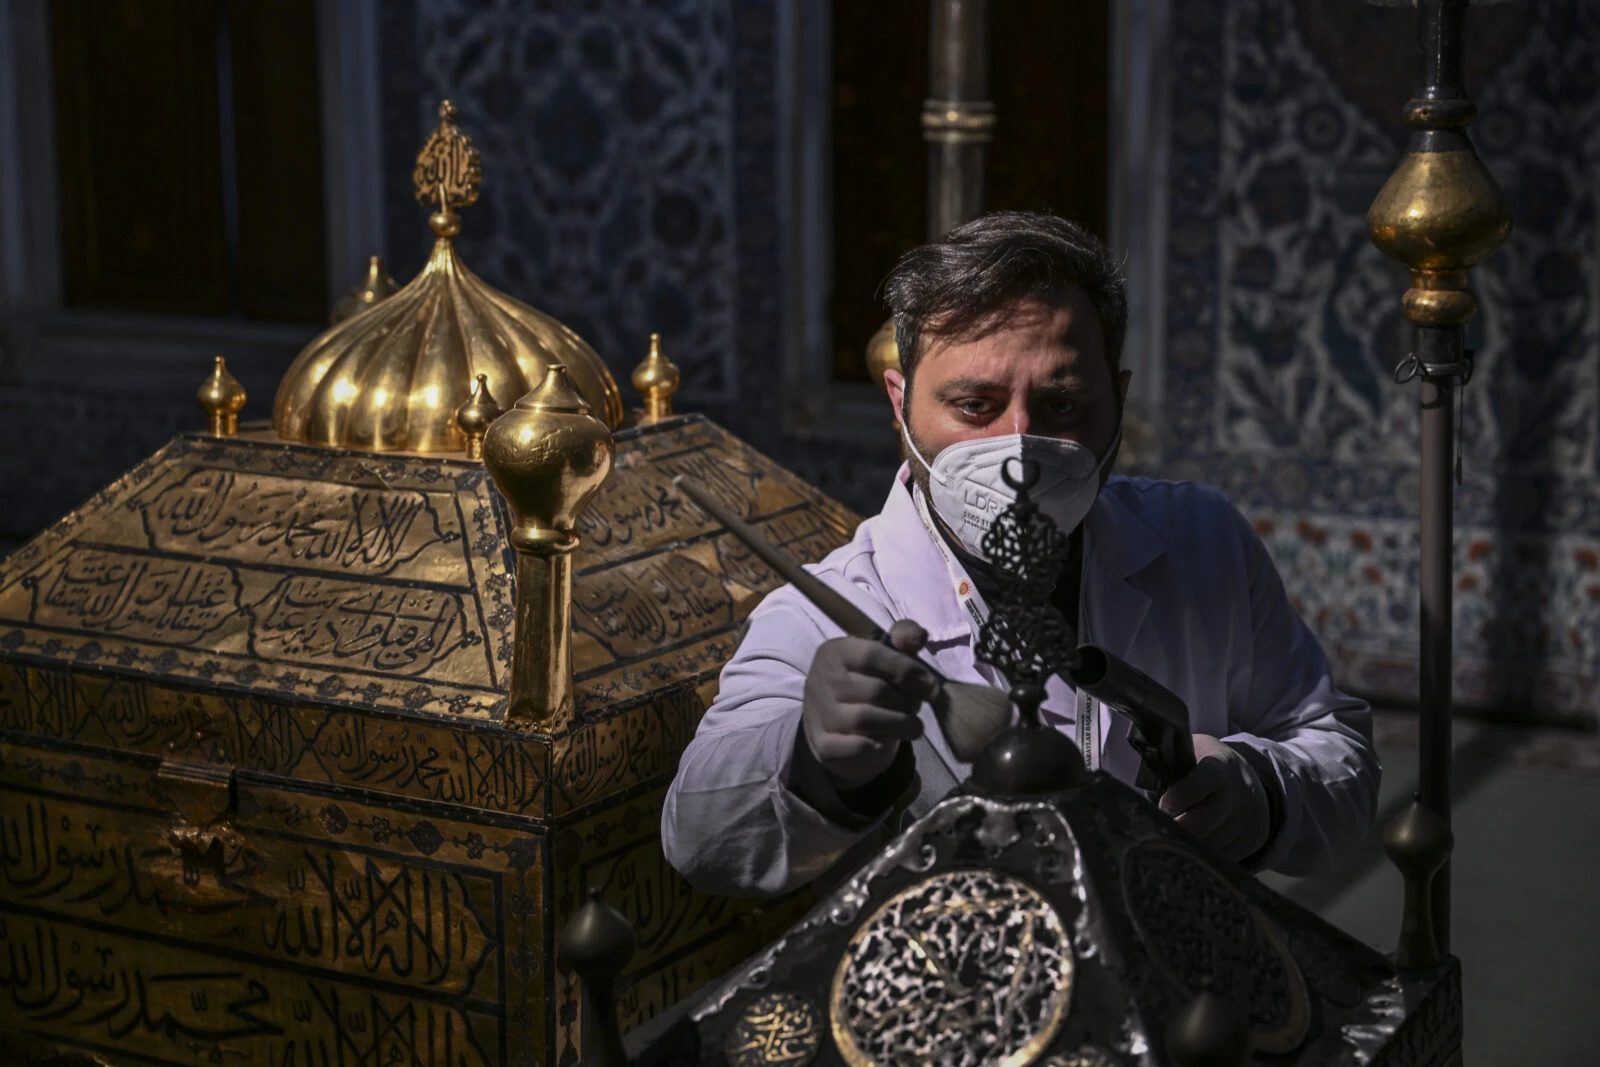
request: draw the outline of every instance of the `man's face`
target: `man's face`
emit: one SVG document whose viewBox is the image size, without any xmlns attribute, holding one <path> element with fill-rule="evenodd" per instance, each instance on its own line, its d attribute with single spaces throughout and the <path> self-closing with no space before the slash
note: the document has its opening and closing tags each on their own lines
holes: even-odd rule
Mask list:
<svg viewBox="0 0 1600 1067">
<path fill-rule="evenodd" d="M 1028 299 L 1014 306 L 1001 327 L 976 340 L 948 339 L 926 334 L 907 397 L 903 375 L 891 370 L 884 375 L 889 395 L 919 452 L 931 464 L 939 452 L 955 442 L 992 436 L 1026 434 L 1075 440 L 1102 456 L 1114 438 L 1131 373 L 1124 370 L 1113 380 L 1105 355 L 1103 333 L 1098 315 L 1084 291 L 1073 285 L 1059 307 Z M 913 475 L 923 484 L 927 474 L 913 461 Z"/>
</svg>

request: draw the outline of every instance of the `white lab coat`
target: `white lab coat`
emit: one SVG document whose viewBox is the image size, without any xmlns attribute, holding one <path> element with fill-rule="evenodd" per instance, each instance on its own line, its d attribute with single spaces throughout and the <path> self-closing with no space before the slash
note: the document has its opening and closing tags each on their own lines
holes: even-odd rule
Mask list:
<svg viewBox="0 0 1600 1067">
<path fill-rule="evenodd" d="M 1191 730 L 1246 744 L 1268 757 L 1284 799 L 1284 821 L 1258 866 L 1296 875 L 1327 871 L 1363 837 L 1373 819 L 1380 775 L 1367 703 L 1337 691 L 1320 644 L 1288 603 L 1278 572 L 1252 528 L 1218 491 L 1199 484 L 1113 477 L 1085 519 L 1082 639 L 1100 644 L 1174 691 L 1188 705 Z M 842 633 L 790 585 L 769 594 L 751 615 L 743 641 L 721 675 L 719 693 L 684 754 L 663 808 L 662 843 L 667 858 L 694 886 L 725 895 L 777 894 L 854 866 L 896 826 L 851 830 L 829 821 L 788 789 L 787 777 L 801 715 L 805 676 L 819 644 Z M 861 523 L 853 540 L 808 569 L 841 591 L 886 630 L 895 619 L 913 619 L 929 632 L 926 655 L 953 681 L 995 681 L 994 673 L 974 660 L 974 625 L 959 603 L 946 558 L 919 517 L 902 468 L 882 513 Z M 919 816 L 968 775 L 969 766 L 954 758 L 926 706 L 924 736 L 914 746 L 922 790 L 909 812 Z M 1140 767 L 1122 716 L 1099 708 L 1097 766 L 1131 785 Z M 1079 737 L 1074 693 L 1055 677 L 1045 706 Z"/>
</svg>

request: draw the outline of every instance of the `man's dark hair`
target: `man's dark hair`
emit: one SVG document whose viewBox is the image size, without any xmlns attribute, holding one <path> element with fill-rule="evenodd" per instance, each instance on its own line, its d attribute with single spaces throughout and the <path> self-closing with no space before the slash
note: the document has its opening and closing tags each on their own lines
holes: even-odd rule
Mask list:
<svg viewBox="0 0 1600 1067">
<path fill-rule="evenodd" d="M 1048 214 L 1005 211 L 984 214 L 951 230 L 944 238 L 908 251 L 889 275 L 883 289 L 893 317 L 902 371 L 909 383 L 925 335 L 960 338 L 979 337 L 1002 324 L 1007 313 L 1021 300 L 1034 299 L 1053 306 L 1063 302 L 1068 285 L 1082 288 L 1098 313 L 1104 337 L 1106 358 L 1113 378 L 1118 374 L 1127 321 L 1125 284 L 1120 267 L 1100 240 L 1074 222 Z"/>
</svg>

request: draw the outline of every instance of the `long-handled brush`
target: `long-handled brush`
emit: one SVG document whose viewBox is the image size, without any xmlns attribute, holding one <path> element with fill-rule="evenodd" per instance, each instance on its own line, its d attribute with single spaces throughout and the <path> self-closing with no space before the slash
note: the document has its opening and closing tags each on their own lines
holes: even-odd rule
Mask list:
<svg viewBox="0 0 1600 1067">
<path fill-rule="evenodd" d="M 680 475 L 672 480 L 690 499 L 734 534 L 770 567 L 789 582 L 849 636 L 871 640 L 893 648 L 889 635 L 848 599 L 783 554 L 777 547 L 701 488 Z M 963 762 L 972 762 L 992 738 L 1008 726 L 1012 718 L 1012 706 L 1008 691 L 991 686 L 951 681 L 919 656 L 917 661 L 937 679 L 938 691 L 930 701 L 937 721 L 952 753 Z"/>
</svg>

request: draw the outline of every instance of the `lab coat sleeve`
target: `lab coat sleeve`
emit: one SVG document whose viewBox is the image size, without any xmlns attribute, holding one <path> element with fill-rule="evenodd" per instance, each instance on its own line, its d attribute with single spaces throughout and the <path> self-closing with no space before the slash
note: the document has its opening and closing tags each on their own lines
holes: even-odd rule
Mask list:
<svg viewBox="0 0 1600 1067">
<path fill-rule="evenodd" d="M 1284 802 L 1284 822 L 1255 865 L 1295 876 L 1325 873 L 1336 867 L 1364 837 L 1374 819 L 1381 769 L 1372 740 L 1371 710 L 1365 701 L 1341 693 L 1333 685 L 1330 666 L 1318 641 L 1288 601 L 1280 576 L 1266 549 L 1244 518 L 1228 505 L 1226 522 L 1241 555 L 1249 590 L 1247 623 L 1241 617 L 1236 646 L 1245 656 L 1235 661 L 1230 697 L 1230 722 L 1239 731 L 1222 740 L 1248 746 L 1263 756 L 1277 776 Z"/>
<path fill-rule="evenodd" d="M 806 675 L 819 644 L 842 633 L 818 616 L 792 587 L 785 587 L 768 596 L 751 616 L 740 646 L 721 674 L 719 692 L 682 757 L 662 810 L 661 841 L 668 862 L 698 889 L 718 895 L 776 895 L 811 882 L 826 871 L 877 825 L 851 830 L 832 823 L 790 791 L 787 779 L 799 728 Z M 832 575 L 819 575 L 861 604 L 863 592 Z"/>
</svg>

